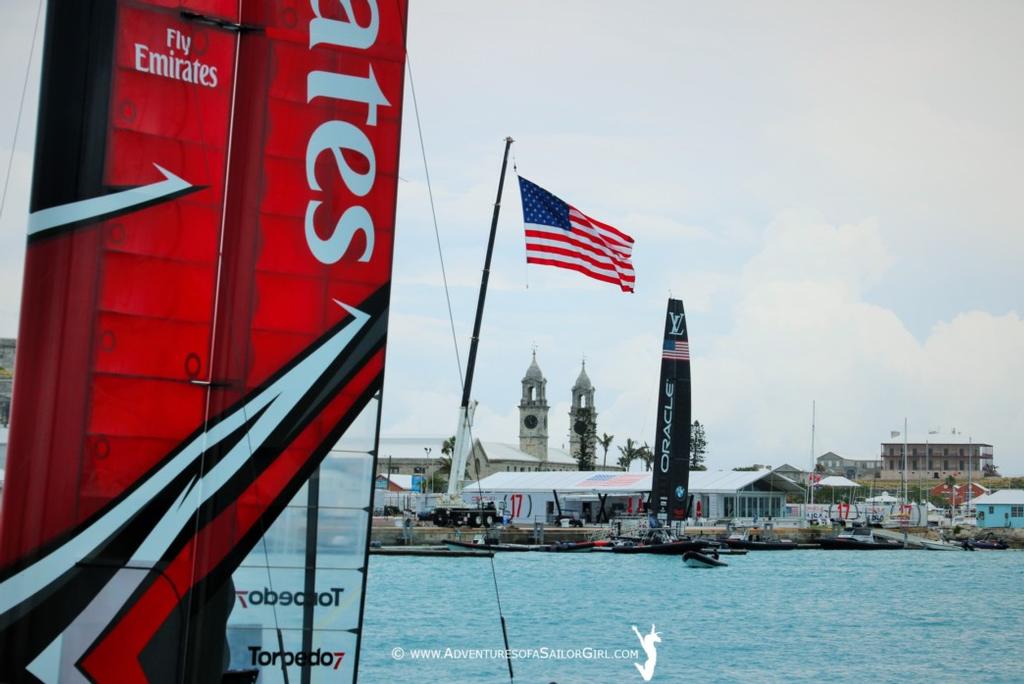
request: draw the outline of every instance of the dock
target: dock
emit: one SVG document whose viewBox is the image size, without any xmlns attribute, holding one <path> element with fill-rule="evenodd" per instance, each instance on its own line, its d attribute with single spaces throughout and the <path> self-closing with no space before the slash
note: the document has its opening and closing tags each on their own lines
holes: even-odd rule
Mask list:
<svg viewBox="0 0 1024 684">
<path fill-rule="evenodd" d="M 467 557 L 490 558 L 494 556 L 494 550 L 482 549 L 478 550 L 470 549 L 450 550 L 444 546 L 383 546 L 369 549 L 370 555 L 397 556 L 419 556 L 442 557 Z"/>
</svg>

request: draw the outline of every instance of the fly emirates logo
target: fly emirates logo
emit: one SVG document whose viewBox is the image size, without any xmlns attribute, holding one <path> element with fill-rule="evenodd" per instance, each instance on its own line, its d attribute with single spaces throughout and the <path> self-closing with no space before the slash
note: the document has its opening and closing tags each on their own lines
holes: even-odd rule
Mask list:
<svg viewBox="0 0 1024 684">
<path fill-rule="evenodd" d="M 167 28 L 165 32 L 165 43 L 158 50 L 141 43 L 134 43 L 134 67 L 138 71 L 211 88 L 215 88 L 218 84 L 217 67 L 204 64 L 198 59 L 189 59 L 192 45 L 192 38 L 173 28 Z"/>
</svg>

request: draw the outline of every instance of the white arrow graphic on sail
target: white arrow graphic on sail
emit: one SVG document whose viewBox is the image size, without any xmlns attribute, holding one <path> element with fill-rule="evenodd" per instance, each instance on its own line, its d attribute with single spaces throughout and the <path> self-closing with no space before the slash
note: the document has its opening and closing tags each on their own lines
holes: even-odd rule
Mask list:
<svg viewBox="0 0 1024 684">
<path fill-rule="evenodd" d="M 252 416 L 263 413 L 221 461 L 200 476 L 199 486 L 187 488 L 158 522 L 123 569 L 119 570 L 82 613 L 29 664 L 26 669 L 44 682 L 88 682 L 74 666 L 61 671 L 61 664 L 67 655 L 72 666 L 129 598 L 146 576 L 137 569 L 150 567 L 163 556 L 179 532 L 190 523 L 199 507 L 216 494 L 246 463 L 252 455 L 283 422 L 309 388 L 344 351 L 371 317 L 367 313 L 333 300 L 353 317 L 352 321 L 314 349 L 294 367 L 225 418 L 197 437 L 109 511 L 59 547 L 0 584 L 0 616 L 47 587 L 68 570 L 89 556 L 205 452 L 240 429 Z M 69 647 L 62 645 L 63 636 L 74 630 L 80 631 L 80 641 Z M 73 653 L 61 654 L 67 648 L 78 649 Z"/>
<path fill-rule="evenodd" d="M 136 206 L 153 202 L 193 187 L 191 184 L 160 166 L 154 163 L 155 168 L 164 175 L 165 180 L 98 197 L 78 201 L 33 212 L 29 218 L 28 236 L 32 236 L 66 225 L 90 219 L 99 219 L 110 215 L 119 213 Z"/>
</svg>

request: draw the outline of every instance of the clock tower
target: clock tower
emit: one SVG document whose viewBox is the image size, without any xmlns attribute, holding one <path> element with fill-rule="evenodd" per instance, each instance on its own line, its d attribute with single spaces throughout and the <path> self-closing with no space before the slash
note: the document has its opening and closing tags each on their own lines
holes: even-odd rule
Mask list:
<svg viewBox="0 0 1024 684">
<path fill-rule="evenodd" d="M 519 426 L 520 430 L 519 449 L 543 461 L 547 461 L 548 437 L 548 404 L 546 400 L 546 381 L 536 361 L 536 351 L 522 381 L 522 397 L 519 406 Z"/>
</svg>

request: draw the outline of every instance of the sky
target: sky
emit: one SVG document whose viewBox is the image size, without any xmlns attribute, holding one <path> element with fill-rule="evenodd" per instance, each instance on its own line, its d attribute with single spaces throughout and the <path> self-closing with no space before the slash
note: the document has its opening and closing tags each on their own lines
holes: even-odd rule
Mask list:
<svg viewBox="0 0 1024 684">
<path fill-rule="evenodd" d="M 652 444 L 662 325 L 668 295 L 685 300 L 691 345 L 693 417 L 706 426 L 711 469 L 760 463 L 809 465 L 813 401 L 815 408 L 814 452 L 873 459 L 892 430 L 958 432 L 994 446 L 995 462 L 1004 474 L 1024 474 L 1024 206 L 1020 202 L 1024 153 L 1024 95 L 1018 69 L 1024 61 L 1024 5 L 1013 2 L 637 2 L 411 0 L 407 46 L 413 79 L 406 82 L 391 318 L 382 431 L 385 436 L 454 434 L 461 387 L 431 213 L 426 170 L 433 191 L 461 361 L 464 369 L 505 135 L 516 139 L 511 151 L 517 171 L 582 210 L 634 236 L 635 294 L 569 272 L 525 264 L 521 206 L 512 168 L 506 181 L 473 392 L 479 402 L 474 433 L 485 440 L 517 442 L 520 385 L 533 349 L 548 381 L 551 447 L 568 443 L 570 389 L 584 360 L 595 389 L 599 431 Z M 16 335 L 38 84 L 40 38 L 29 60 L 36 4 L 10 1 L 0 31 L 0 179 L 13 161 L 0 228 L 0 336 Z M 418 96 L 420 138 L 410 84 Z"/>
</svg>

